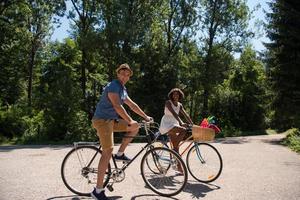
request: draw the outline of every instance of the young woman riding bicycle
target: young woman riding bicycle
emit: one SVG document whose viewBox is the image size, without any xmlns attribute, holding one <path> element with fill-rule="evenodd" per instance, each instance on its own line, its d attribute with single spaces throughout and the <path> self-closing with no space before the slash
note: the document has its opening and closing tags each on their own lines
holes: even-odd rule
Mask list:
<svg viewBox="0 0 300 200">
<path fill-rule="evenodd" d="M 186 112 L 181 103 L 181 102 L 184 97 L 184 93 L 178 88 L 174 88 L 168 93 L 168 98 L 170 99 L 166 101 L 164 109 L 164 116 L 162 117 L 159 130 L 161 134 L 168 134 L 172 143 L 174 151 L 179 152 L 179 145 L 180 141 L 182 141 L 186 134 L 186 129 L 189 123 L 192 126 L 193 122 L 190 117 Z M 180 115 L 182 115 L 188 123 L 188 124 L 184 123 L 180 117 Z M 182 173 L 182 169 L 178 166 L 178 170 L 181 174 Z"/>
</svg>

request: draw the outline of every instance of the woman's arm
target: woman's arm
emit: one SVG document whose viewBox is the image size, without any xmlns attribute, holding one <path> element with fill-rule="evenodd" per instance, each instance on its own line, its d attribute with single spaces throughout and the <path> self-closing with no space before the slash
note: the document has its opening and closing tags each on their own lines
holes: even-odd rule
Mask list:
<svg viewBox="0 0 300 200">
<path fill-rule="evenodd" d="M 193 122 L 189 115 L 187 114 L 182 105 L 181 106 L 180 111 L 181 115 L 182 113 L 185 118 L 189 123 L 189 124 L 193 124 Z"/>
</svg>

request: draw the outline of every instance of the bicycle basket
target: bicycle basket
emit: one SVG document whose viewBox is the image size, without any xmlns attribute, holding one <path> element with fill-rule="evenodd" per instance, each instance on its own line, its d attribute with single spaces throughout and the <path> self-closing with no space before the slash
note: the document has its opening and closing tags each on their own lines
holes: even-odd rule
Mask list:
<svg viewBox="0 0 300 200">
<path fill-rule="evenodd" d="M 206 128 L 195 125 L 194 124 L 192 128 L 192 132 L 193 140 L 196 141 L 210 141 L 214 139 L 215 137 L 215 132 L 214 130 L 210 128 Z"/>
</svg>

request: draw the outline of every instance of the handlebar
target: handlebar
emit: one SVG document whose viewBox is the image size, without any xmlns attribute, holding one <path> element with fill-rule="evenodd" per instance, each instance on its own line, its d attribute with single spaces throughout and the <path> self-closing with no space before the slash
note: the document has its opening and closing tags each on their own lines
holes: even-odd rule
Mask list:
<svg viewBox="0 0 300 200">
<path fill-rule="evenodd" d="M 159 128 L 159 126 L 157 122 L 154 122 L 153 118 L 151 121 L 147 121 L 143 120 L 142 121 L 138 123 L 140 128 L 145 128 L 146 129 L 151 127 L 151 125 L 155 125 L 153 126 L 157 128 L 158 126 Z"/>
</svg>

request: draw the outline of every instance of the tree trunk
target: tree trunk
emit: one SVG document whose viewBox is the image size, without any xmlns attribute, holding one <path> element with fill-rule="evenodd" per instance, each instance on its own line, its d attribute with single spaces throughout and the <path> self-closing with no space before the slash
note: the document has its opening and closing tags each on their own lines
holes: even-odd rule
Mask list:
<svg viewBox="0 0 300 200">
<path fill-rule="evenodd" d="M 86 105 L 86 72 L 87 58 L 86 60 L 87 55 L 85 50 L 83 48 L 82 52 L 82 56 L 81 69 L 81 86 L 83 98 L 84 105 Z"/>
<path fill-rule="evenodd" d="M 36 52 L 33 44 L 32 43 L 31 51 L 29 59 L 28 68 L 28 86 L 27 90 L 28 94 L 28 106 L 31 107 L 32 103 L 32 93 L 33 77 L 33 72 L 35 57 L 35 52 Z"/>
</svg>

